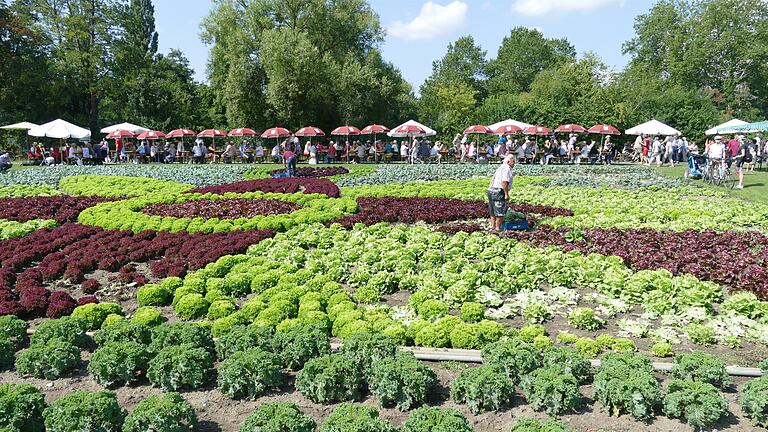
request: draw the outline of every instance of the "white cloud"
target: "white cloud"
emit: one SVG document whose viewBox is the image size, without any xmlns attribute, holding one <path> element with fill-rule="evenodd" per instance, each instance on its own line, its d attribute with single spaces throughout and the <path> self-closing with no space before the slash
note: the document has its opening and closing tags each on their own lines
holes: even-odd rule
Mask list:
<svg viewBox="0 0 768 432">
<path fill-rule="evenodd" d="M 448 34 L 464 26 L 466 19 L 468 8 L 468 4 L 462 1 L 456 0 L 444 6 L 430 1 L 426 2 L 422 7 L 418 16 L 410 21 L 396 21 L 391 24 L 388 30 L 391 35 L 398 38 L 410 40 L 427 40 L 441 35 Z"/>
<path fill-rule="evenodd" d="M 513 14 L 514 13 L 530 16 L 539 16 L 553 13 L 572 12 L 584 12 L 603 7 L 610 7 L 616 5 L 623 6 L 626 0 L 514 0 L 512 7 Z"/>
</svg>

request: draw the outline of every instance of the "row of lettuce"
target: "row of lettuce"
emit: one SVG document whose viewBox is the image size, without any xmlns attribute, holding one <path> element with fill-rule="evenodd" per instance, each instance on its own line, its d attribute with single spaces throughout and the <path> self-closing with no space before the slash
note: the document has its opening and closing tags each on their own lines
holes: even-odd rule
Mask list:
<svg viewBox="0 0 768 432">
<path fill-rule="evenodd" d="M 174 392 L 199 389 L 210 382 L 215 367 L 217 389 L 231 399 L 255 400 L 288 387 L 288 373 L 296 371 L 295 390 L 314 403 L 324 405 L 360 401 L 370 392 L 382 408 L 394 407 L 403 412 L 417 409 L 406 423 L 418 420 L 421 427 L 458 423 L 460 430 L 471 430 L 464 416 L 456 411 L 422 407 L 435 395 L 438 382 L 436 373 L 409 352 L 399 351 L 394 341 L 378 333 L 359 333 L 348 339 L 334 354 L 326 330 L 317 325 L 297 325 L 283 330 L 259 325 L 235 326 L 214 340 L 210 327 L 196 323 L 158 324 L 158 320 L 126 319 L 106 312 L 119 312 L 114 305 L 103 304 L 76 311 L 76 315 L 42 323 L 29 341 L 29 347 L 14 359 L 18 374 L 51 380 L 71 372 L 80 361 L 81 350 L 96 344 L 87 369 L 96 382 L 109 389 L 148 381 L 168 394 L 143 401 L 127 418 L 112 392 L 76 393 L 63 398 L 44 409 L 41 396 L 34 387 L 24 385 L 0 387 L 0 398 L 6 407 L 0 414 L 0 426 L 23 427 L 44 422 L 49 431 L 67 430 L 64 425 L 101 423 L 109 430 L 162 430 L 175 424 L 183 430 L 194 430 L 195 412 Z M 710 426 L 729 414 L 727 400 L 721 392 L 732 386 L 723 361 L 702 352 L 678 355 L 665 390 L 660 384 L 648 359 L 631 353 L 606 353 L 597 373 L 588 359 L 571 348 L 539 348 L 519 338 L 506 337 L 482 349 L 483 366 L 464 368 L 450 385 L 450 397 L 473 414 L 502 411 L 511 405 L 518 389 L 533 408 L 553 416 L 576 412 L 586 404 L 580 386 L 593 383 L 595 401 L 610 415 L 626 414 L 645 422 L 660 414 L 679 419 L 698 429 Z M 739 400 L 743 414 L 759 426 L 768 427 L 768 376 L 754 379 L 741 386 Z M 13 367 L 14 352 L 26 345 L 27 323 L 14 317 L 2 317 L 0 323 L 5 335 L 0 341 L 0 368 Z M 343 421 L 337 430 L 397 430 L 394 426 L 379 420 L 375 407 L 355 404 L 336 409 L 353 411 L 382 428 L 360 429 Z M 249 431 L 254 423 L 253 415 L 246 420 L 241 430 Z M 98 329 L 90 339 L 85 330 L 98 325 Z M 306 418 L 301 413 L 291 407 L 295 418 Z M 331 415 L 323 426 L 335 423 L 335 415 Z"/>
<path fill-rule="evenodd" d="M 655 344 L 652 352 L 669 357 L 670 346 L 680 344 L 683 338 L 700 345 L 720 344 L 734 348 L 746 343 L 768 344 L 768 304 L 749 292 L 727 296 L 722 286 L 687 275 L 675 276 L 665 270 L 633 272 L 617 258 L 592 254 L 587 256 L 554 248 L 538 249 L 510 239 L 480 233 L 446 236 L 426 228 L 381 224 L 349 230 L 318 225 L 297 227 L 251 247 L 246 255 L 227 256 L 182 279 L 172 278 L 140 288 L 136 295 L 141 306 L 170 306 L 182 320 L 209 319 L 216 335 L 233 326 L 253 323 L 283 329 L 300 324 L 319 324 L 332 335 L 345 339 L 362 332 L 381 332 L 402 345 L 478 349 L 511 333 L 542 347 L 556 343 L 572 344 L 584 354 L 594 356 L 606 350 L 633 351 L 637 348 L 631 338 L 648 338 Z M 565 332 L 548 337 L 545 325 L 558 315 L 568 320 L 577 334 Z M 591 339 L 612 319 L 621 330 L 618 338 L 604 335 Z M 519 329 L 509 329 L 497 321 L 522 317 L 529 323 Z M 405 292 L 404 305 L 387 306 L 389 295 Z M 641 314 L 629 314 L 634 307 L 642 310 Z"/>
</svg>

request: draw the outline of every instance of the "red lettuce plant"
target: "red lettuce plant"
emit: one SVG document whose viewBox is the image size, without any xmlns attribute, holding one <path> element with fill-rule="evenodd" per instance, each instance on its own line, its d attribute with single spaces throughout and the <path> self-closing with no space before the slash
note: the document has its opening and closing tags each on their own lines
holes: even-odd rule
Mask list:
<svg viewBox="0 0 768 432">
<path fill-rule="evenodd" d="M 344 167 L 320 167 L 316 168 L 306 167 L 295 169 L 295 177 L 300 178 L 311 178 L 335 176 L 349 173 L 348 169 Z M 269 173 L 271 175 L 275 175 L 286 171 L 282 169 L 274 170 Z"/>
<path fill-rule="evenodd" d="M 328 179 L 309 178 L 270 178 L 268 179 L 263 179 L 243 181 L 220 185 L 206 187 L 195 189 L 189 192 L 202 193 L 224 194 L 229 192 L 234 193 L 254 192 L 259 191 L 269 193 L 285 193 L 290 194 L 300 192 L 307 194 L 324 194 L 335 199 L 340 196 L 340 191 L 337 185 Z"/>
<path fill-rule="evenodd" d="M 41 197 L 7 198 L 0 199 L 0 219 L 5 219 L 23 222 L 36 219 L 51 219 L 55 220 L 59 223 L 72 222 L 76 221 L 79 214 L 83 210 L 101 202 L 110 201 L 110 199 L 91 197 L 55 196 L 53 197 Z"/>
<path fill-rule="evenodd" d="M 194 200 L 181 203 L 165 204 L 157 204 L 144 208 L 142 212 L 150 215 L 189 218 L 200 217 L 206 219 L 214 218 L 227 219 L 250 218 L 261 215 L 282 214 L 287 214 L 302 208 L 297 204 L 280 200 L 238 199 L 224 199 L 222 200 Z"/>
</svg>

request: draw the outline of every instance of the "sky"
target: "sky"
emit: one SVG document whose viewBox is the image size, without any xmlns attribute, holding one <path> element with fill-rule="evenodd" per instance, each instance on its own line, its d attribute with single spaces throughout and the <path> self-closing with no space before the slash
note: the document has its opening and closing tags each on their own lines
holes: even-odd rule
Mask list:
<svg viewBox="0 0 768 432">
<path fill-rule="evenodd" d="M 623 42 L 633 37 L 635 17 L 648 11 L 654 0 L 369 0 L 387 33 L 385 41 L 381 47 L 385 59 L 393 63 L 418 93 L 418 88 L 431 73 L 432 62 L 443 56 L 448 44 L 465 35 L 472 35 L 477 43 L 486 51 L 488 59 L 494 58 L 503 39 L 513 27 L 520 26 L 538 29 L 548 38 L 567 38 L 575 47 L 580 56 L 590 51 L 599 55 L 606 64 L 618 71 L 626 65 L 629 59 L 620 52 Z M 200 23 L 213 5 L 207 0 L 155 0 L 156 24 L 159 35 L 159 49 L 164 53 L 174 48 L 182 50 L 189 60 L 199 81 L 206 81 L 206 66 L 209 48 L 199 39 Z"/>
</svg>

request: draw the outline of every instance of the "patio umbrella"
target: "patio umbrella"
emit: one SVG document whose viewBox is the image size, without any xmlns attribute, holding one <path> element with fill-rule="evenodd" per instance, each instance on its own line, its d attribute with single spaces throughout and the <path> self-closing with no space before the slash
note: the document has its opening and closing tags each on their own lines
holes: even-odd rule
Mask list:
<svg viewBox="0 0 768 432">
<path fill-rule="evenodd" d="M 195 131 L 187 129 L 176 129 L 171 131 L 165 136 L 168 138 L 182 138 L 190 136 L 196 136 L 197 134 Z"/>
<path fill-rule="evenodd" d="M 372 124 L 365 127 L 361 130 L 361 135 L 367 135 L 374 134 L 374 144 L 377 140 L 377 134 L 387 133 L 391 130 L 385 126 L 376 124 Z"/>
<path fill-rule="evenodd" d="M 475 134 L 484 135 L 490 135 L 495 132 L 488 127 L 484 125 L 473 125 L 464 130 L 465 135 Z M 476 160 L 479 160 L 480 156 L 480 150 L 479 152 L 480 144 L 480 140 L 478 140 L 478 144 L 476 147 Z"/>
<path fill-rule="evenodd" d="M 495 134 L 505 135 L 510 134 L 519 134 L 523 132 L 522 128 L 515 125 L 504 125 L 494 130 Z"/>
<path fill-rule="evenodd" d="M 21 123 L 17 123 L 0 127 L 0 129 L 11 130 L 29 130 L 38 126 L 38 125 L 33 123 L 27 122 L 19 122 Z"/>
<path fill-rule="evenodd" d="M 118 130 L 110 132 L 108 135 L 107 133 L 106 139 L 116 139 L 121 138 L 119 139 L 128 138 L 135 138 L 136 134 L 127 130 Z"/>
<path fill-rule="evenodd" d="M 298 137 L 308 137 L 325 136 L 325 133 L 319 128 L 312 126 L 308 126 L 302 128 L 297 131 L 294 135 Z"/>
<path fill-rule="evenodd" d="M 403 125 L 391 131 L 400 136 L 405 136 L 410 137 L 418 135 L 426 134 L 426 130 L 418 125 Z"/>
<path fill-rule="evenodd" d="M 90 130 L 78 126 L 61 119 L 57 119 L 48 123 L 32 128 L 27 132 L 31 136 L 64 139 L 70 138 L 83 140 L 91 138 L 91 134 Z"/>
<path fill-rule="evenodd" d="M 438 135 L 436 131 L 414 120 L 410 120 L 392 129 L 387 135 L 394 138 L 398 138 L 407 137 L 415 135 L 424 136 L 433 136 Z M 415 126 L 418 128 L 409 128 L 409 126 Z M 408 132 L 409 131 L 415 131 L 417 132 Z M 402 131 L 404 132 L 397 132 Z"/>
<path fill-rule="evenodd" d="M 659 121 L 654 119 L 642 124 L 626 130 L 625 135 L 652 135 L 667 136 L 682 135 L 680 131 Z"/>
<path fill-rule="evenodd" d="M 246 128 L 238 128 L 230 131 L 228 134 L 229 137 L 238 137 L 253 136 L 257 136 L 258 132 L 252 129 Z"/>
<path fill-rule="evenodd" d="M 545 127 L 541 126 L 531 126 L 529 127 L 528 127 L 523 130 L 523 134 L 527 135 L 531 135 L 548 136 L 552 134 L 551 130 Z"/>
<path fill-rule="evenodd" d="M 149 131 L 150 129 L 137 125 L 129 123 L 122 123 L 106 127 L 100 130 L 101 133 L 108 134 L 116 131 L 123 130 L 129 131 L 137 134 Z"/>
<path fill-rule="evenodd" d="M 142 140 L 156 140 L 161 139 L 166 137 L 165 133 L 164 133 L 160 131 L 149 131 L 141 133 L 137 137 L 137 139 Z"/>
<path fill-rule="evenodd" d="M 361 131 L 357 128 L 353 126 L 341 126 L 334 129 L 331 133 L 331 135 L 340 136 L 360 135 Z"/>
<path fill-rule="evenodd" d="M 587 129 L 580 125 L 576 124 L 564 124 L 566 125 L 561 125 L 556 128 L 554 132 L 559 133 L 583 133 L 587 132 Z"/>
<path fill-rule="evenodd" d="M 226 133 L 220 130 L 216 129 L 207 129 L 197 134 L 197 138 L 224 138 L 228 135 Z"/>
<path fill-rule="evenodd" d="M 611 135 L 619 135 L 622 133 L 615 127 L 610 125 L 604 124 L 599 124 L 590 128 L 588 131 L 590 134 Z"/>
<path fill-rule="evenodd" d="M 290 137 L 291 133 L 288 129 L 280 127 L 274 127 L 264 131 L 261 135 L 262 138 L 276 138 L 276 147 L 278 144 L 278 139 L 283 138 Z"/>
</svg>

